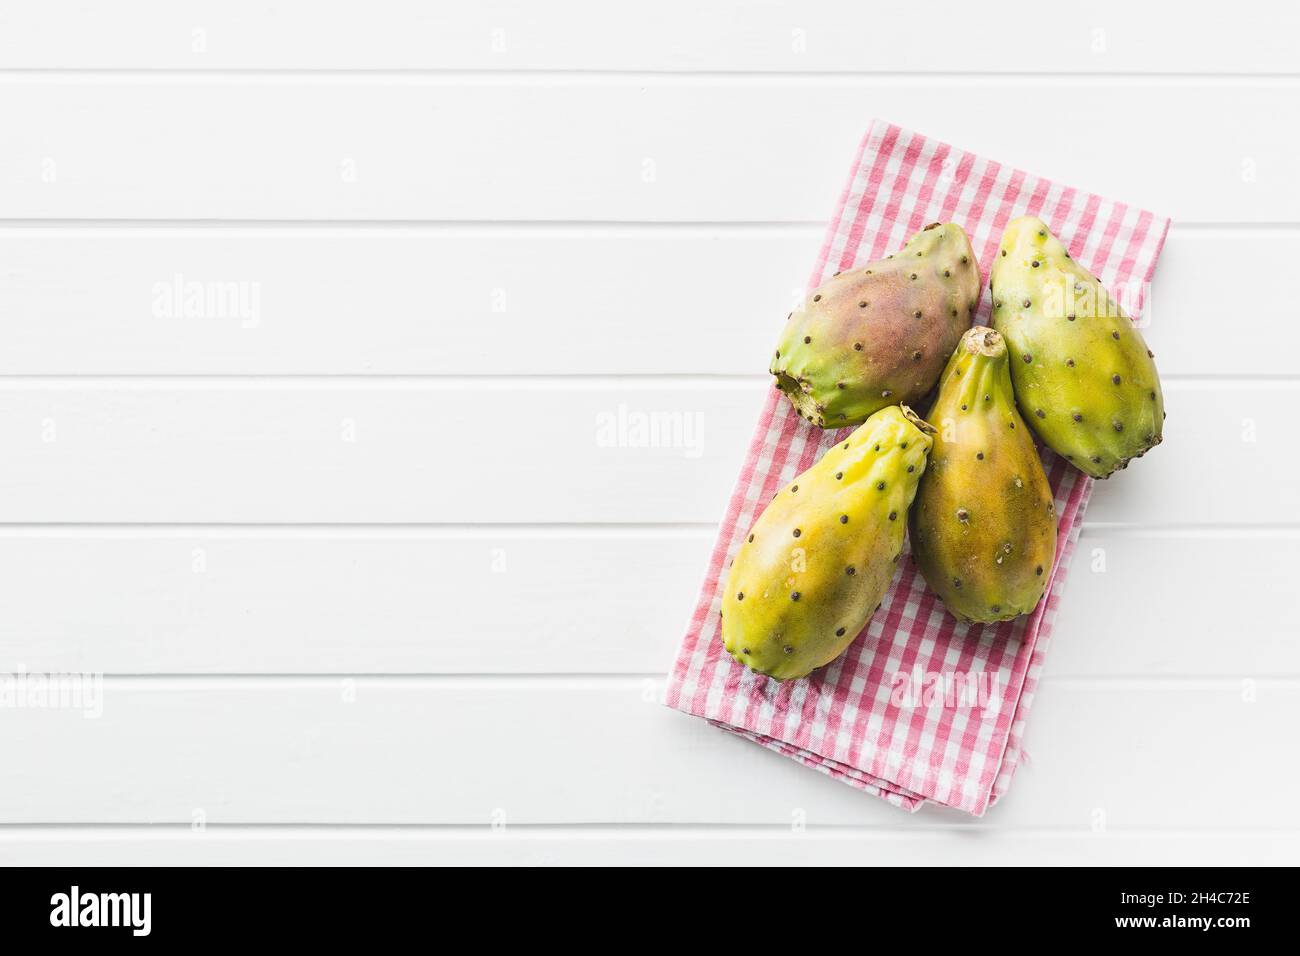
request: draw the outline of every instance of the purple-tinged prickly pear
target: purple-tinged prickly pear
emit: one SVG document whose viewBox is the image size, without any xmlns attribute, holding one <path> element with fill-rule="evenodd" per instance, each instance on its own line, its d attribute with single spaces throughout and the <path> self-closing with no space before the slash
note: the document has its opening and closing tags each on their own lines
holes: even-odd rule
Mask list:
<svg viewBox="0 0 1300 956">
<path fill-rule="evenodd" d="M 913 558 L 929 585 L 959 619 L 984 623 L 1010 619 L 1033 610 L 1044 593 L 1056 552 L 1057 528 L 1053 496 L 1033 439 L 1016 409 L 1006 347 L 1000 333 L 977 325 L 964 335 L 941 377 L 938 397 L 927 418 L 937 429 L 927 468 L 908 519 Z"/>
<path fill-rule="evenodd" d="M 1043 442 L 1093 478 L 1105 478 L 1161 442 L 1165 414 L 1159 378 L 1151 354 L 1138 330 L 1092 273 L 1073 260 L 1065 246 L 1035 217 L 1021 217 L 1007 225 L 992 269 L 990 285 L 993 296 L 992 325 L 1004 336 L 1011 356 L 1012 377 L 1020 410 Z"/>
<path fill-rule="evenodd" d="M 778 385 L 802 417 L 826 429 L 861 423 L 880 408 L 920 400 L 931 390 L 963 331 L 970 326 L 983 282 L 968 238 L 959 225 L 934 223 L 915 235 L 903 249 L 883 260 L 845 270 L 820 287 L 788 319 L 770 367 Z"/>
<path fill-rule="evenodd" d="M 726 650 L 745 666 L 778 679 L 798 679 L 837 658 L 861 631 L 879 605 L 893 577 L 904 540 L 907 513 L 927 461 L 933 429 L 909 409 L 892 406 L 879 411 L 779 493 L 760 516 L 734 558 L 722 599 L 722 636 Z"/>
</svg>

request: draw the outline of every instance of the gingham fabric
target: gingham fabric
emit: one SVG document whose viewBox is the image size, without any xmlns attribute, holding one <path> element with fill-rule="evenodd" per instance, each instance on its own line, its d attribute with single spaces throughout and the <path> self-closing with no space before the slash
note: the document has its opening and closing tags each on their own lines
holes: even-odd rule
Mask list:
<svg viewBox="0 0 1300 956">
<path fill-rule="evenodd" d="M 1006 791 L 1021 755 L 1022 736 L 1092 482 L 1045 448 L 1041 453 L 1059 514 L 1059 544 L 1046 596 L 1031 615 L 996 625 L 963 625 L 944 610 L 906 553 L 883 605 L 843 656 L 803 680 L 780 682 L 752 673 L 725 654 L 720 637 L 720 589 L 733 553 L 774 493 L 811 465 L 852 429 L 822 432 L 801 419 L 774 388 L 767 399 L 718 534 L 695 611 L 668 680 L 667 703 L 901 807 L 914 810 L 928 800 L 980 815 Z M 989 322 L 988 271 L 1006 223 L 1019 215 L 1036 214 L 1111 291 L 1131 291 L 1124 303 L 1135 319 L 1164 241 L 1169 219 L 1039 178 L 883 122 L 874 122 L 860 148 L 810 281 L 810 289 L 826 281 L 831 273 L 885 256 L 930 222 L 955 221 L 968 232 L 983 273 L 984 291 L 975 322 Z M 908 699 L 899 688 L 924 686 L 930 675 L 984 675 L 984 701 Z M 773 341 L 784 316 L 773 316 Z"/>
</svg>

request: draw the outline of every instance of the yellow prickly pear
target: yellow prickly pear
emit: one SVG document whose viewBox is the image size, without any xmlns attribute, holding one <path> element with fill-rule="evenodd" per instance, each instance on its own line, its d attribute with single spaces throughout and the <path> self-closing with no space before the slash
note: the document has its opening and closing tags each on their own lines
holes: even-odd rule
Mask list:
<svg viewBox="0 0 1300 956">
<path fill-rule="evenodd" d="M 977 622 L 1007 620 L 1031 611 L 1042 597 L 1055 555 L 1057 530 L 1053 496 L 1034 442 L 1016 409 L 1006 347 L 1001 334 L 977 325 L 964 335 L 941 377 L 938 397 L 927 418 L 937 429 L 928 467 L 909 517 L 912 554 L 927 583 L 958 618 Z"/>
<path fill-rule="evenodd" d="M 893 577 L 904 540 L 907 513 L 926 465 L 933 429 L 909 409 L 892 406 L 879 411 L 779 493 L 759 517 L 735 557 L 723 595 L 721 631 L 726 650 L 745 666 L 778 679 L 800 678 L 838 657 L 861 631 L 879 605 Z"/>
<path fill-rule="evenodd" d="M 968 237 L 959 225 L 934 223 L 915 235 L 903 249 L 882 260 L 843 271 L 819 288 L 788 319 L 770 367 L 778 385 L 802 417 L 823 428 L 834 428 L 861 423 L 880 408 L 917 401 L 931 390 L 963 331 L 969 326 L 980 295 L 982 280 Z"/>
<path fill-rule="evenodd" d="M 1007 225 L 992 269 L 990 285 L 993 296 L 992 325 L 1005 337 L 1011 356 L 1012 376 L 1019 408 L 1043 441 L 1085 473 L 1103 479 L 1161 442 L 1164 413 L 1161 387 L 1151 353 L 1138 330 L 1092 274 L 1072 259 L 1067 249 L 1037 217 L 1021 217 Z"/>
</svg>

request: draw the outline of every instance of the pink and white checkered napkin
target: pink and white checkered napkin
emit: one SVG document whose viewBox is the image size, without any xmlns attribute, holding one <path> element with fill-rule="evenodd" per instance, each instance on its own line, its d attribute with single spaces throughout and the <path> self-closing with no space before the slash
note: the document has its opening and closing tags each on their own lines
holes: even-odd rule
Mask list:
<svg viewBox="0 0 1300 956">
<path fill-rule="evenodd" d="M 1092 482 L 1045 448 L 1041 451 L 1060 517 L 1058 553 L 1046 597 L 1031 615 L 997 625 L 966 626 L 947 613 L 906 555 L 880 610 L 842 657 L 805 679 L 783 683 L 752 673 L 725 654 L 719 634 L 720 588 L 737 545 L 777 490 L 805 470 L 852 429 L 822 432 L 801 420 L 781 394 L 771 390 L 719 532 L 694 614 L 669 678 L 667 703 L 911 811 L 927 800 L 980 815 L 1007 790 L 1021 753 L 1022 735 Z M 1136 319 L 1168 229 L 1168 219 L 1021 172 L 878 120 L 866 135 L 822 247 L 809 287 L 819 286 L 833 272 L 885 256 L 930 222 L 955 221 L 967 231 L 986 278 L 1006 222 L 1020 215 L 1037 214 L 1107 288 L 1137 290 L 1125 302 Z M 930 675 L 982 675 L 987 694 L 975 706 L 913 705 L 896 688 L 924 686 Z M 974 321 L 988 324 L 991 300 L 986 290 Z"/>
</svg>

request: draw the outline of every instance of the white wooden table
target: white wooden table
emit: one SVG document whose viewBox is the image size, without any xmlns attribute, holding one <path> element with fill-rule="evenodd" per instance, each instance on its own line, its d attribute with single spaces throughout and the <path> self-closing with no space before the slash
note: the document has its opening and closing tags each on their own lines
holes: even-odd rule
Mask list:
<svg viewBox="0 0 1300 956">
<path fill-rule="evenodd" d="M 0 24 L 0 671 L 103 673 L 102 716 L 67 709 L 0 708 L 0 862 L 1298 862 L 1300 690 L 1300 305 L 1300 79 L 1294 47 L 1300 12 L 1268 2 L 1182 6 L 1176 16 L 1129 2 L 1037 6 L 1024 18 L 957 1 L 912 8 L 855 3 L 530 3 L 88 2 L 3 0 Z M 1162 448 L 1097 489 L 1028 733 L 1029 757 L 1007 798 L 980 821 L 930 808 L 912 816 L 660 706 L 657 699 L 766 384 L 762 366 L 781 317 L 804 282 L 857 141 L 873 116 L 1176 218 L 1154 288 L 1148 337 L 1162 368 L 1170 414 Z M 601 429 L 622 415 L 672 415 L 700 431 L 668 448 L 640 448 Z"/>
</svg>

